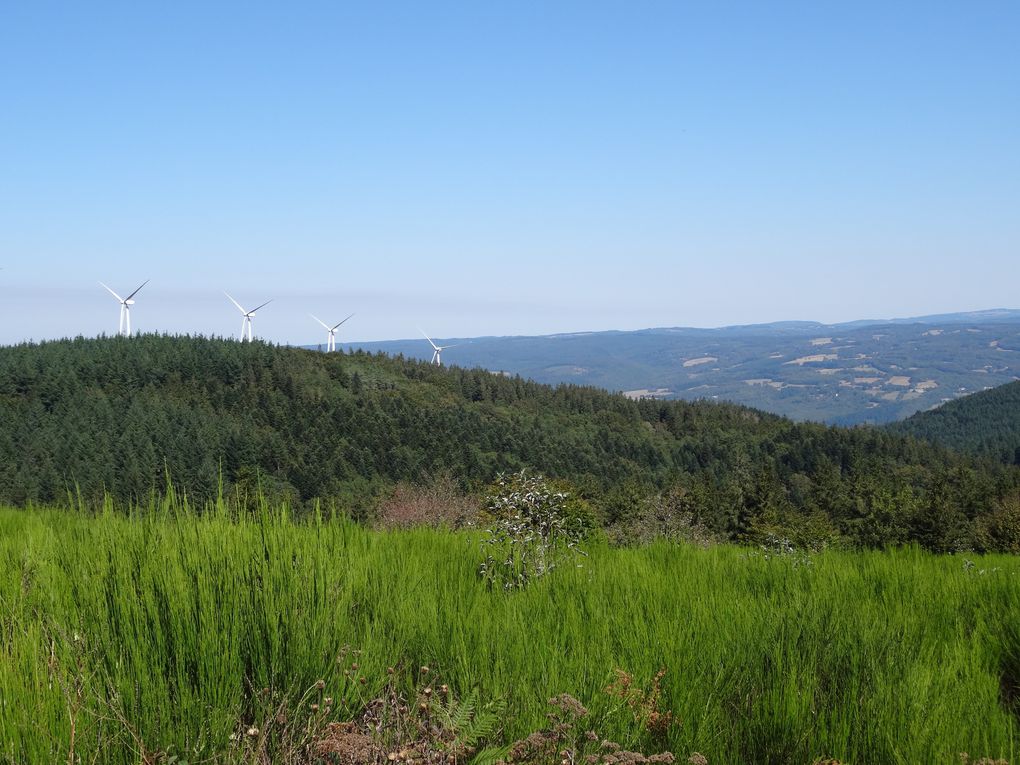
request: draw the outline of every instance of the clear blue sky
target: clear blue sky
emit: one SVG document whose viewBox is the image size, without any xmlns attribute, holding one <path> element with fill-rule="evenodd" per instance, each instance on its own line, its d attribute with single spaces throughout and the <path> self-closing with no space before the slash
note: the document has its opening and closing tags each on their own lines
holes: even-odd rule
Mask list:
<svg viewBox="0 0 1020 765">
<path fill-rule="evenodd" d="M 116 330 L 117 305 L 96 280 L 126 292 L 148 277 L 132 316 L 137 329 L 237 333 L 241 322 L 222 289 L 249 305 L 275 298 L 257 317 L 256 334 L 297 344 L 321 340 L 308 310 L 331 322 L 357 310 L 342 340 L 410 337 L 421 327 L 440 337 L 680 325 L 706 326 L 788 319 L 843 320 L 1020 305 L 1020 2 L 577 2 L 159 3 L 5 3 L 0 19 L 0 342 Z"/>
</svg>

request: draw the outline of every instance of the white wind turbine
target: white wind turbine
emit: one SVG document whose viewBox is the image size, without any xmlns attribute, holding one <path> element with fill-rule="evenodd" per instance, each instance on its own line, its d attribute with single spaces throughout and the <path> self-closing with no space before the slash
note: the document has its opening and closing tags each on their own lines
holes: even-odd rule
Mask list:
<svg viewBox="0 0 1020 765">
<path fill-rule="evenodd" d="M 131 332 L 130 323 L 130 306 L 135 304 L 134 297 L 149 281 L 148 279 L 125 298 L 123 298 L 102 282 L 98 283 L 114 296 L 120 302 L 120 313 L 118 333 L 125 336 L 130 336 Z"/>
<path fill-rule="evenodd" d="M 309 314 L 312 318 L 326 329 L 328 333 L 327 342 L 327 352 L 331 352 L 335 351 L 335 337 L 336 331 L 341 325 L 354 316 L 353 313 L 337 324 L 331 327 L 313 315 Z"/>
<path fill-rule="evenodd" d="M 430 363 L 440 366 L 442 365 L 441 358 L 441 352 L 446 349 L 456 347 L 456 345 L 450 345 L 440 346 L 435 344 L 430 337 L 421 330 L 419 330 L 424 337 L 428 340 L 434 351 L 432 358 Z"/>
<path fill-rule="evenodd" d="M 230 301 L 238 308 L 242 315 L 242 320 L 241 341 L 247 340 L 251 342 L 253 338 L 253 315 L 260 309 L 272 301 L 271 299 L 249 311 L 245 310 L 241 305 L 228 294 L 224 292 Z"/>
</svg>

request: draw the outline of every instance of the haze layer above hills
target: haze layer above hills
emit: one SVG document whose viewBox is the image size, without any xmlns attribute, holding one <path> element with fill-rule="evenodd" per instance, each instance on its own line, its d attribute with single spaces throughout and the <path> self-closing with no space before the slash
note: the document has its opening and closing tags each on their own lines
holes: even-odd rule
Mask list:
<svg viewBox="0 0 1020 765">
<path fill-rule="evenodd" d="M 522 375 L 543 383 L 565 382 L 596 386 L 638 397 L 729 400 L 799 419 L 841 424 L 880 423 L 898 420 L 958 397 L 1020 379 L 1020 311 L 1003 309 L 892 320 L 865 320 L 829 325 L 813 322 L 783 322 L 712 329 L 670 328 L 566 334 L 532 337 L 432 338 L 440 343 L 457 345 L 444 352 L 445 363 Z M 350 347 L 428 359 L 433 351 L 424 338 L 386 342 L 354 343 Z"/>
</svg>

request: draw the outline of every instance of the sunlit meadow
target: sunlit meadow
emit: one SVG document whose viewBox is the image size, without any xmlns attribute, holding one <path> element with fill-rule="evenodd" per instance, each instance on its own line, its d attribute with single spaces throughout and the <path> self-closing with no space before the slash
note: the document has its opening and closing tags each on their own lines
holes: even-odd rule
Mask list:
<svg viewBox="0 0 1020 765">
<path fill-rule="evenodd" d="M 847 763 L 959 763 L 961 754 L 1016 761 L 1020 659 L 1020 560 L 1004 556 L 935 556 L 914 550 L 803 556 L 724 546 L 705 549 L 663 542 L 621 550 L 590 540 L 587 555 L 516 592 L 487 587 L 477 574 L 482 552 L 478 533 L 425 530 L 377 532 L 324 513 L 302 523 L 265 504 L 246 514 L 211 505 L 199 514 L 171 496 L 160 505 L 123 512 L 108 506 L 100 512 L 0 509 L 0 760 L 7 763 L 159 763 L 303 761 L 268 739 L 257 757 L 243 742 L 250 731 L 271 730 L 274 714 L 308 715 L 308 691 L 331 702 L 308 725 L 352 718 L 388 686 L 413 696 L 423 667 L 453 695 L 499 711 L 499 725 L 476 746 L 477 761 L 500 759 L 509 744 L 546 725 L 549 698 L 568 692 L 589 710 L 585 725 L 635 751 L 673 753 L 681 764 L 697 752 L 710 763 L 809 763 L 828 757 Z M 646 689 L 662 669 L 660 706 L 669 723 L 654 728 L 608 690 L 621 669 Z"/>
</svg>

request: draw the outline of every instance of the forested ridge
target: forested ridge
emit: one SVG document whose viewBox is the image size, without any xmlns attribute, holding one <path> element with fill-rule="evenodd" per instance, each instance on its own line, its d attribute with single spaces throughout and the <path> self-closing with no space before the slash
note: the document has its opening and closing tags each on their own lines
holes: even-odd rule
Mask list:
<svg viewBox="0 0 1020 765">
<path fill-rule="evenodd" d="M 634 401 L 593 388 L 542 385 L 477 369 L 439 368 L 418 361 L 365 354 L 327 354 L 266 344 L 194 337 L 145 335 L 26 344 L 0 350 L 0 503 L 63 502 L 73 491 L 90 500 L 108 494 L 123 500 L 140 500 L 163 489 L 167 476 L 197 502 L 257 486 L 300 507 L 317 498 L 363 514 L 373 498 L 398 482 L 426 482 L 443 473 L 454 477 L 465 490 L 479 490 L 500 472 L 528 467 L 568 483 L 608 523 L 623 523 L 652 497 L 666 494 L 698 523 L 729 539 L 745 539 L 767 528 L 872 547 L 915 540 L 933 549 L 1004 546 L 1001 515 L 1016 495 L 1020 470 L 977 460 L 875 427 L 850 429 L 798 423 L 736 405 L 706 402 Z"/>
<path fill-rule="evenodd" d="M 907 419 L 889 426 L 890 431 L 920 438 L 971 454 L 990 458 L 1006 463 L 1020 465 L 1020 382 L 1013 382 L 948 402 L 934 409 L 916 414 Z"/>
<path fill-rule="evenodd" d="M 949 391 L 971 393 L 1015 380 L 1020 374 L 1020 311 L 993 311 L 886 322 L 866 321 L 829 325 L 810 322 L 783 322 L 712 329 L 678 328 L 595 332 L 537 337 L 444 338 L 442 342 L 457 345 L 447 360 L 464 366 L 506 370 L 540 382 L 594 385 L 612 391 L 655 391 L 658 398 L 693 400 L 714 397 L 801 420 L 847 425 L 889 423 L 937 405 Z M 433 352 L 427 343 L 413 339 L 360 344 L 363 350 L 416 357 Z"/>
</svg>

